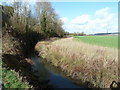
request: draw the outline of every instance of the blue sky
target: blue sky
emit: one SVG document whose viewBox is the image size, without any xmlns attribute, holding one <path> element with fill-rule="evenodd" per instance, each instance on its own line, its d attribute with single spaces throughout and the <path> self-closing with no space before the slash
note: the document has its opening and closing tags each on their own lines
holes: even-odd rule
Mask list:
<svg viewBox="0 0 120 90">
<path fill-rule="evenodd" d="M 118 30 L 118 2 L 51 2 L 52 6 L 55 10 L 58 15 L 59 15 L 61 20 L 62 20 L 63 24 L 63 29 L 64 27 L 65 31 L 72 32 L 84 32 L 88 34 L 97 33 L 113 32 L 117 32 Z M 11 1 L 9 0 L 3 0 L 6 1 Z M 29 0 L 32 1 L 34 0 Z"/>
<path fill-rule="evenodd" d="M 117 13 L 118 5 L 118 3 L 116 2 L 108 2 L 110 3 L 106 2 L 52 2 L 52 5 L 53 7 L 61 17 L 64 17 L 73 18 L 79 15 L 86 14 L 88 14 L 93 15 L 95 11 L 103 8 L 110 7 L 111 8 L 110 12 L 112 12 Z"/>
<path fill-rule="evenodd" d="M 59 15 L 64 24 L 63 27 L 66 31 L 71 32 L 84 32 L 88 34 L 97 33 L 113 32 L 117 32 L 118 31 L 117 26 L 118 28 L 118 20 L 117 22 L 118 16 L 118 3 L 116 2 L 52 2 L 52 5 L 53 7 Z"/>
</svg>

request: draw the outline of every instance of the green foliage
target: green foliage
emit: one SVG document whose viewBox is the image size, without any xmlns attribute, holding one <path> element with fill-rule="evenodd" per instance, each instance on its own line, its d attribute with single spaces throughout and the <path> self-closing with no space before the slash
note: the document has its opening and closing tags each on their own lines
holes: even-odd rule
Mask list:
<svg viewBox="0 0 120 90">
<path fill-rule="evenodd" d="M 19 76 L 18 78 L 18 75 L 15 71 L 6 69 L 7 68 L 2 68 L 2 76 L 4 83 L 4 88 L 30 88 L 30 87 L 26 82 L 26 84 L 21 81 L 20 78 Z"/>
<path fill-rule="evenodd" d="M 64 31 L 62 27 L 62 23 L 59 19 L 58 15 L 54 12 L 54 10 L 51 6 L 49 2 L 45 2 L 40 4 L 42 5 L 43 4 L 43 7 L 41 9 L 40 22 L 41 28 L 41 32 L 42 30 L 47 38 L 52 37 L 63 37 L 64 33 Z"/>
<path fill-rule="evenodd" d="M 6 27 L 8 25 L 9 27 L 10 23 L 10 19 L 13 15 L 14 11 L 13 7 L 7 6 L 1 6 L 0 4 L 0 7 L 2 7 L 2 20 L 3 18 L 2 22 L 3 28 L 6 24 Z"/>
<path fill-rule="evenodd" d="M 46 10 L 45 12 L 43 9 L 42 13 L 41 17 L 42 15 L 40 23 L 41 25 L 41 32 L 42 30 L 45 34 L 47 38 L 48 35 L 48 32 L 46 26 L 47 23 L 46 18 Z"/>
<path fill-rule="evenodd" d="M 78 40 L 86 43 L 93 44 L 101 46 L 110 47 L 114 48 L 118 48 L 118 36 L 77 36 L 73 37 L 76 38 Z"/>
</svg>

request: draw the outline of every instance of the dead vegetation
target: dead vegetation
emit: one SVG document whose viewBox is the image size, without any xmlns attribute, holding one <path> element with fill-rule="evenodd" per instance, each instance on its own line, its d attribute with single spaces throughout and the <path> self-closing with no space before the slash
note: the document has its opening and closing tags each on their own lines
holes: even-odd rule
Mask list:
<svg viewBox="0 0 120 90">
<path fill-rule="evenodd" d="M 36 46 L 36 50 L 40 52 L 40 56 L 45 59 L 49 62 L 50 62 L 55 66 L 61 68 L 61 70 L 65 72 L 68 76 L 78 79 L 79 79 L 83 82 L 82 83 L 88 82 L 92 83 L 87 86 L 92 87 L 96 87 L 105 88 L 109 88 L 112 81 L 118 81 L 118 50 L 116 49 L 109 48 L 86 44 L 84 43 L 75 41 L 71 38 L 69 38 L 65 39 L 57 40 L 49 44 L 44 44 L 44 45 L 39 42 Z"/>
</svg>

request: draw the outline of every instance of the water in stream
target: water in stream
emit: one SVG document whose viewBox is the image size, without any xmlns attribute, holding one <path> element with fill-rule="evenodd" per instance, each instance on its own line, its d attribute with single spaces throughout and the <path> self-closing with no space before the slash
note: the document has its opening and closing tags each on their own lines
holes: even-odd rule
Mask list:
<svg viewBox="0 0 120 90">
<path fill-rule="evenodd" d="M 41 59 L 40 61 L 40 57 L 39 59 L 38 57 L 34 55 L 35 56 L 31 56 L 31 58 L 33 61 L 34 65 L 34 69 L 37 69 L 37 73 L 36 74 L 40 77 L 38 79 L 42 80 L 46 80 L 50 81 L 48 83 L 54 86 L 54 88 L 78 88 L 84 90 L 82 89 L 87 90 L 81 86 L 74 83 L 72 83 L 74 82 L 70 80 L 66 77 L 62 75 L 59 71 L 58 69 L 57 71 L 57 68 L 51 66 L 46 63 L 43 63 Z"/>
</svg>

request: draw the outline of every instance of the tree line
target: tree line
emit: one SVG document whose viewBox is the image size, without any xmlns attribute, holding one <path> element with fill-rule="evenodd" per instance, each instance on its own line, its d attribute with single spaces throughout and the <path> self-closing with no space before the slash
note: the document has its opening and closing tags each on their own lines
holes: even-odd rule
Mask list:
<svg viewBox="0 0 120 90">
<path fill-rule="evenodd" d="M 12 28 L 17 30 L 17 32 L 24 33 L 32 31 L 34 31 L 41 34 L 42 36 L 46 38 L 55 37 L 63 37 L 64 33 L 64 31 L 62 27 L 62 23 L 60 19 L 59 20 L 59 16 L 55 13 L 55 11 L 52 7 L 50 2 L 36 2 L 33 7 L 33 4 L 32 6 L 26 2 L 15 2 L 11 5 L 13 6 L 2 6 L 2 16 L 3 18 L 2 23 L 3 27 L 12 27 Z"/>
<path fill-rule="evenodd" d="M 63 34 L 67 37 L 74 36 L 85 36 L 87 35 L 83 32 L 79 33 L 80 32 L 75 33 L 77 32 L 72 33 L 66 32 Z"/>
<path fill-rule="evenodd" d="M 35 4 L 31 5 L 30 3 L 26 2 L 15 2 L 10 5 L 2 5 L 0 6 L 2 9 L 2 28 L 3 36 L 7 33 L 12 35 L 14 37 L 18 39 L 20 44 L 22 48 L 22 52 L 23 52 L 25 56 L 29 53 L 31 49 L 33 49 L 36 43 L 41 40 L 50 39 L 52 37 L 64 37 L 64 33 L 65 33 L 62 27 L 62 21 L 61 21 L 59 16 L 57 15 L 50 2 L 36 2 Z"/>
</svg>

